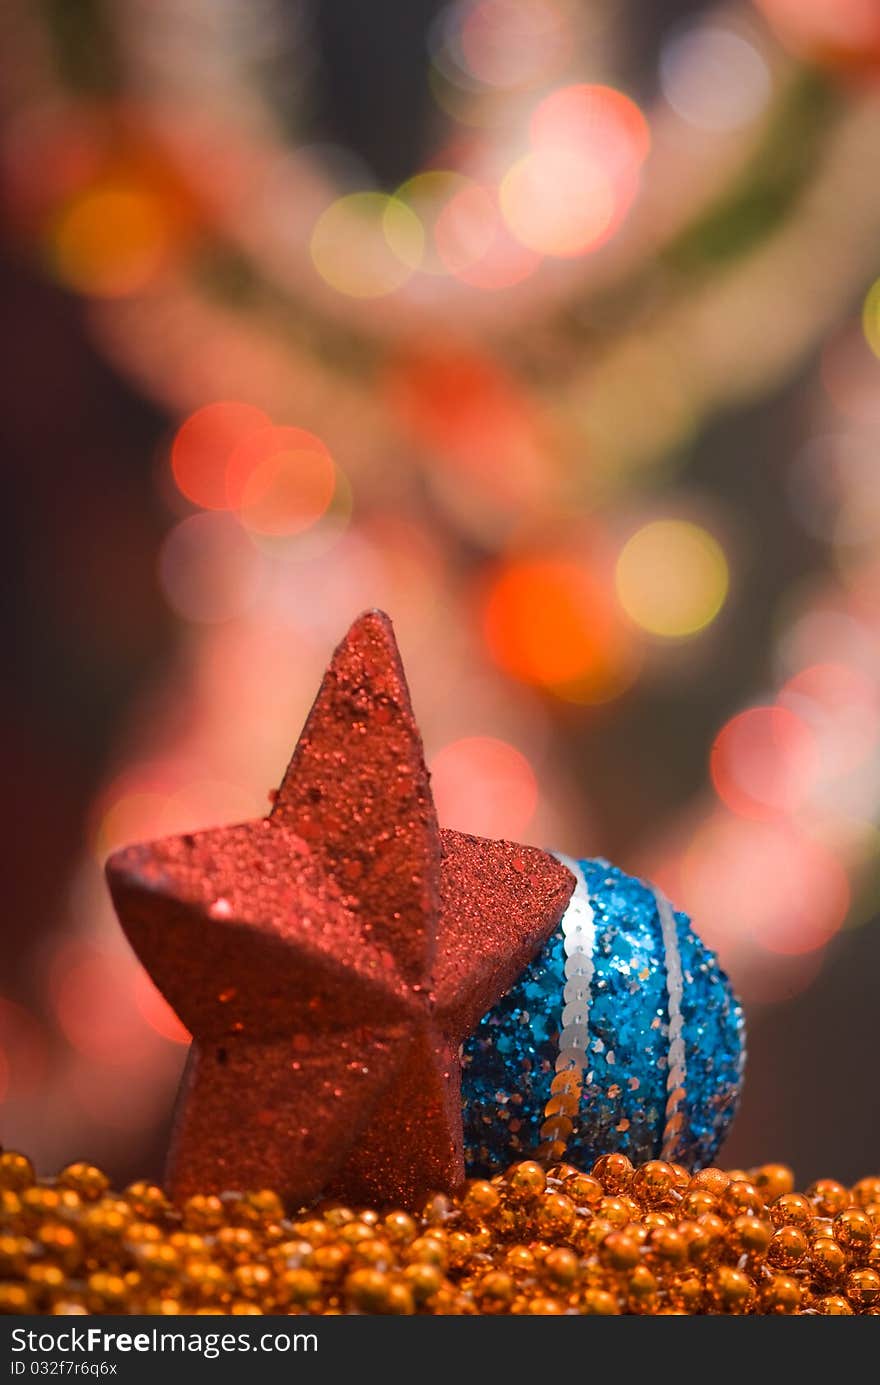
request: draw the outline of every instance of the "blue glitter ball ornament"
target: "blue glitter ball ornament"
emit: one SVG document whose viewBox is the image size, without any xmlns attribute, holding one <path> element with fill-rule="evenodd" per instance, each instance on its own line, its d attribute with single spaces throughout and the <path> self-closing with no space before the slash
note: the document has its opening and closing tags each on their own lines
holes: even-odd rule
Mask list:
<svg viewBox="0 0 880 1385">
<path fill-rule="evenodd" d="M 741 1086 L 745 1052 L 743 1011 L 716 959 L 695 934 L 685 913 L 675 912 L 662 894 L 601 859 L 576 861 L 562 857 L 578 881 L 561 924 L 501 1001 L 488 1012 L 464 1045 L 462 1082 L 465 1152 L 469 1175 L 488 1175 L 536 1152 L 586 1168 L 601 1154 L 619 1150 L 636 1162 L 660 1157 L 695 1168 L 710 1164 L 735 1114 Z"/>
</svg>

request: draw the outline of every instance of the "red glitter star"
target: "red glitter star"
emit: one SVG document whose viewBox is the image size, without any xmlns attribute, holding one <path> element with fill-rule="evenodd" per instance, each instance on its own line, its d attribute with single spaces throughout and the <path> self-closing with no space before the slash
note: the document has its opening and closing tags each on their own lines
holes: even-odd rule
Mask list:
<svg viewBox="0 0 880 1385">
<path fill-rule="evenodd" d="M 484 1013 L 497 1001 L 557 925 L 574 885 L 567 869 L 541 850 L 439 830 L 419 735 L 390 621 L 379 612 L 362 615 L 336 651 L 268 819 L 129 847 L 113 855 L 106 868 L 116 911 L 135 952 L 194 1038 L 179 1098 L 167 1176 L 172 1195 L 271 1186 L 299 1205 L 325 1191 L 355 1201 L 413 1203 L 431 1189 L 451 1189 L 463 1179 L 459 1046 Z"/>
</svg>

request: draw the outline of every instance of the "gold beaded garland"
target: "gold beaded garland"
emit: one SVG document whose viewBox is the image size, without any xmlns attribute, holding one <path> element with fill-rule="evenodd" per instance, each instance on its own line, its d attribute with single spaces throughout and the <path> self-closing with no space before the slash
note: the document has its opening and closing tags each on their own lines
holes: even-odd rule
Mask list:
<svg viewBox="0 0 880 1385">
<path fill-rule="evenodd" d="M 102 1170 L 83 1162 L 68 1165 L 54 1182 L 38 1181 L 26 1155 L 0 1151 L 0 1312 L 65 1315 L 113 1313 L 181 1314 L 344 1313 L 491 1315 L 630 1314 L 876 1314 L 880 1309 L 880 1178 L 866 1177 L 850 1189 L 831 1179 L 816 1180 L 803 1194 L 794 1191 L 791 1171 L 778 1163 L 731 1173 L 706 1168 L 691 1176 L 683 1167 L 655 1159 L 636 1168 L 621 1154 L 604 1155 L 589 1172 L 525 1160 L 490 1180 L 471 1180 L 456 1197 L 430 1197 L 419 1214 L 326 1204 L 290 1217 L 273 1190 L 192 1196 L 176 1208 L 158 1186 L 141 1179 L 116 1196 Z"/>
</svg>

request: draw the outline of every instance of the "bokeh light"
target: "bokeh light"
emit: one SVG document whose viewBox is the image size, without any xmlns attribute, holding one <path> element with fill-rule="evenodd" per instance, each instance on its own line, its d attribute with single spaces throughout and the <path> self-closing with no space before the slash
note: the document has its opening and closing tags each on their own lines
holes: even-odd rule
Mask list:
<svg viewBox="0 0 880 1385">
<path fill-rule="evenodd" d="M 439 212 L 434 229 L 437 252 L 447 271 L 464 283 L 478 289 L 496 291 L 520 282 L 532 274 L 541 262 L 541 255 L 516 240 L 502 217 L 497 190 L 475 183 L 468 183 L 457 191 Z"/>
<path fill-rule="evenodd" d="M 663 93 L 670 106 L 684 119 L 694 126 L 710 131 L 734 130 L 756 119 L 766 107 L 771 91 L 771 81 L 767 63 L 752 43 L 743 36 L 730 30 L 706 25 L 699 25 L 672 36 L 663 47 L 660 60 L 660 76 Z"/>
<path fill-rule="evenodd" d="M 138 965 L 133 959 L 102 952 L 97 949 L 73 945 L 61 948 L 53 964 L 51 983 L 58 1025 L 70 1044 L 81 1054 L 113 1066 L 137 1065 L 149 1050 L 149 1030 L 135 1003 L 134 988 Z"/>
<path fill-rule="evenodd" d="M 786 43 L 799 55 L 840 69 L 858 71 L 875 69 L 880 59 L 880 9 L 874 0 L 756 0 L 757 4 Z"/>
<path fill-rule="evenodd" d="M 310 244 L 312 261 L 321 278 L 332 288 L 347 296 L 367 299 L 385 296 L 404 284 L 421 262 L 424 248 L 424 231 L 418 216 L 400 200 L 377 192 L 356 192 L 338 198 L 320 216 L 314 228 Z"/>
<path fill-rule="evenodd" d="M 217 624 L 242 616 L 252 607 L 258 596 L 264 574 L 260 555 L 232 516 L 218 512 L 207 512 L 189 516 L 174 526 L 165 539 L 159 554 L 158 573 L 161 588 L 172 610 L 184 619 L 199 624 Z"/>
<path fill-rule="evenodd" d="M 489 649 L 498 664 L 515 678 L 550 691 L 566 700 L 585 703 L 601 703 L 617 697 L 633 682 L 638 670 L 635 653 L 606 586 L 587 566 L 564 558 L 526 557 L 509 561 L 497 571 L 491 583 L 485 607 L 484 629 Z"/>
<path fill-rule="evenodd" d="M 880 691 L 875 680 L 859 669 L 846 664 L 826 662 L 809 666 L 788 679 L 779 692 L 779 704 L 797 715 L 810 728 L 819 757 L 823 778 L 832 779 L 845 775 L 858 768 L 874 753 L 880 742 Z"/>
<path fill-rule="evenodd" d="M 747 709 L 731 718 L 715 738 L 710 757 L 710 773 L 718 797 L 736 813 L 749 818 L 764 819 L 793 814 L 805 803 L 819 773 L 819 759 L 815 736 L 807 722 L 785 706 L 764 706 Z"/>
<path fill-rule="evenodd" d="M 301 533 L 317 522 L 330 506 L 336 488 L 336 472 L 333 461 L 324 443 L 312 433 L 300 428 L 269 426 L 248 434 L 230 456 L 226 476 L 227 500 L 246 528 L 258 534 L 281 536 Z"/>
<path fill-rule="evenodd" d="M 169 249 L 169 229 L 162 203 L 155 191 L 148 186 L 119 179 L 97 184 L 78 195 L 60 212 L 53 228 L 50 250 L 52 263 L 59 278 L 68 286 L 86 295 L 113 298 L 135 293 L 145 288 L 163 266 Z"/>
<path fill-rule="evenodd" d="M 479 0 L 465 11 L 460 29 L 459 47 L 468 71 L 479 81 L 493 87 L 512 88 L 530 85 L 565 60 L 568 35 L 564 7 L 549 0 Z"/>
<path fill-rule="evenodd" d="M 681 639 L 697 634 L 711 623 L 723 607 L 729 588 L 728 564 L 723 550 L 715 538 L 704 528 L 685 520 L 657 520 L 644 525 L 624 545 L 617 562 L 615 576 L 618 597 L 626 613 L 637 625 L 651 634 L 670 639 Z"/>
<path fill-rule="evenodd" d="M 681 873 L 683 906 L 697 919 L 702 933 L 713 946 L 752 942 L 767 952 L 786 956 L 808 953 L 825 946 L 843 925 L 851 897 L 845 870 L 828 850 L 782 823 L 754 822 L 719 814 L 699 829 L 684 856 Z"/>
<path fill-rule="evenodd" d="M 271 425 L 268 416 L 255 406 L 241 401 L 217 401 L 197 409 L 179 427 L 171 447 L 171 466 L 176 484 L 183 495 L 203 508 L 220 510 L 228 508 L 227 467 L 234 450 L 250 435 Z"/>
<path fill-rule="evenodd" d="M 443 826 L 485 837 L 518 840 L 528 834 L 528 828 L 537 806 L 538 790 L 535 774 L 527 759 L 515 747 L 493 737 L 464 737 L 442 748 L 431 761 L 432 788 L 439 818 Z"/>
<path fill-rule="evenodd" d="M 622 93 L 601 85 L 579 84 L 558 89 L 542 100 L 533 113 L 529 133 L 531 148 L 504 176 L 500 190 L 500 207 L 511 232 L 527 247 L 543 255 L 566 258 L 580 255 L 600 247 L 617 228 L 630 206 L 638 187 L 639 172 L 651 146 L 647 123 L 638 106 Z"/>
</svg>

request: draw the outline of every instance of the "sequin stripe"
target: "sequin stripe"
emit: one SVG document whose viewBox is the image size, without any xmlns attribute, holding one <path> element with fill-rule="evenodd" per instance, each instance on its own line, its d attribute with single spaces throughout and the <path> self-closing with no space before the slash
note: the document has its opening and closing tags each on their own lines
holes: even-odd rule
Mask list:
<svg viewBox="0 0 880 1385">
<path fill-rule="evenodd" d="M 561 923 L 565 956 L 563 1004 L 560 1026 L 559 1047 L 549 1098 L 544 1108 L 540 1154 L 554 1158 L 561 1157 L 573 1132 L 579 1109 L 584 1079 L 588 1068 L 589 1016 L 590 996 L 594 970 L 595 919 L 583 871 L 578 861 L 559 853 L 553 853 L 575 876 L 576 885 Z"/>
<path fill-rule="evenodd" d="M 686 1056 L 682 1013 L 683 979 L 676 919 L 670 902 L 658 888 L 653 888 L 659 914 L 665 958 L 669 1024 L 669 1040 L 667 1066 L 667 1100 L 660 1154 L 663 1159 L 675 1160 L 685 1119 L 684 1107 L 686 1095 Z"/>
</svg>

